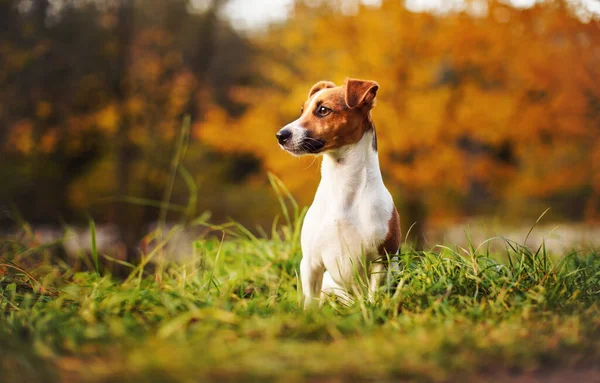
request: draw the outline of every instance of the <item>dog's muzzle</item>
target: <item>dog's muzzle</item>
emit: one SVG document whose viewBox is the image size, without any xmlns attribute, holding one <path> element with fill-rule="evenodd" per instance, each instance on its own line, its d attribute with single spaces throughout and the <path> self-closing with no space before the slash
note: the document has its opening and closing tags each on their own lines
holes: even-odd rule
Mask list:
<svg viewBox="0 0 600 383">
<path fill-rule="evenodd" d="M 310 133 L 302 128 L 292 127 L 288 125 L 277 132 L 276 135 L 278 142 L 283 149 L 294 155 L 313 154 L 319 153 L 323 148 L 325 144 L 322 140 L 311 137 Z"/>
</svg>

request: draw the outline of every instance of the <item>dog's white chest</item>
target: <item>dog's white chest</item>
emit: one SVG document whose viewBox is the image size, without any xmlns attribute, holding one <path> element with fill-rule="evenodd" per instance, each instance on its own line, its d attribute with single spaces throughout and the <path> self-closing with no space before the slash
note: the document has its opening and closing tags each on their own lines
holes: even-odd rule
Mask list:
<svg viewBox="0 0 600 383">
<path fill-rule="evenodd" d="M 350 178 L 345 169 L 337 169 L 330 172 L 325 162 L 323 172 L 323 177 L 316 194 L 315 199 L 308 211 L 303 224 L 301 241 L 303 254 L 313 263 L 321 263 L 339 285 L 349 283 L 355 276 L 356 268 L 364 260 L 370 261 L 379 256 L 378 249 L 385 239 L 389 228 L 388 224 L 394 208 L 391 196 L 383 184 L 379 171 L 370 173 L 368 169 L 361 173 L 363 177 L 356 177 L 356 171 L 349 167 L 348 172 L 354 174 L 354 178 Z"/>
</svg>

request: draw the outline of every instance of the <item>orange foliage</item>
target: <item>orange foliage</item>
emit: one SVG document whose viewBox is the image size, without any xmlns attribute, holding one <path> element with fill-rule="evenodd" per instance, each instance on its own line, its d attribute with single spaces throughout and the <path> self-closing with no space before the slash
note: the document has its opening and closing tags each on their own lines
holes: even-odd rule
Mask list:
<svg viewBox="0 0 600 383">
<path fill-rule="evenodd" d="M 374 79 L 381 85 L 373 115 L 379 137 L 380 160 L 386 181 L 399 196 L 416 195 L 426 201 L 437 201 L 433 210 L 442 211 L 452 198 L 440 199 L 440 195 L 469 197 L 478 187 L 494 198 L 515 198 L 542 197 L 569 190 L 582 190 L 594 184 L 597 199 L 600 129 L 600 28 L 597 20 L 583 22 L 562 2 L 545 2 L 528 9 L 513 8 L 499 1 L 491 0 L 479 7 L 437 16 L 406 11 L 401 1 L 383 1 L 381 7 L 361 7 L 356 15 L 341 15 L 325 6 L 297 5 L 293 20 L 254 39 L 264 53 L 254 63 L 256 70 L 272 85 L 265 88 L 242 88 L 234 96 L 250 105 L 240 119 L 230 119 L 224 111 L 209 106 L 205 121 L 195 127 L 195 133 L 206 142 L 226 151 L 249 151 L 260 157 L 268 169 L 276 173 L 306 203 L 312 195 L 319 176 L 317 166 L 310 167 L 312 160 L 293 158 L 277 149 L 274 134 L 280 127 L 296 118 L 309 86 L 319 80 L 331 80 L 339 84 L 347 77 Z"/>
<path fill-rule="evenodd" d="M 6 144 L 6 150 L 10 152 L 13 151 L 19 153 L 25 154 L 29 154 L 33 149 L 34 144 L 32 135 L 33 129 L 31 121 L 27 120 L 21 120 L 14 124 L 11 132 Z"/>
<path fill-rule="evenodd" d="M 381 6 L 357 6 L 361 1 L 299 0 L 290 19 L 246 41 L 217 19 L 217 8 L 205 15 L 186 13 L 187 2 L 146 0 L 139 2 L 117 2 L 113 8 L 76 9 L 47 22 L 24 13 L 0 41 L 0 119 L 6 126 L 1 150 L 12 158 L 4 163 L 6 175 L 24 169 L 5 194 L 18 195 L 39 179 L 52 187 L 68 185 L 70 199 L 60 202 L 84 210 L 100 197 L 122 193 L 155 199 L 161 197 L 183 115 L 192 115 L 192 137 L 186 159 L 208 207 L 224 216 L 251 206 L 241 214 L 259 216 L 258 207 L 248 201 L 251 195 L 265 205 L 267 185 L 256 156 L 264 168 L 278 175 L 303 205 L 309 203 L 319 179 L 319 159 L 293 157 L 278 149 L 274 135 L 278 129 L 297 118 L 309 88 L 320 79 L 341 83 L 348 77 L 378 80 L 380 88 L 373 116 L 379 140 L 380 161 L 385 181 L 400 205 L 405 201 L 428 207 L 428 213 L 438 217 L 461 214 L 476 198 L 493 206 L 526 206 L 529 200 L 567 195 L 569 203 L 585 199 L 577 208 L 589 217 L 600 217 L 600 22 L 572 8 L 566 0 L 546 1 L 526 9 L 516 9 L 499 0 L 465 0 L 463 10 L 436 14 L 410 12 L 400 0 L 382 0 Z M 128 19 L 117 4 L 130 4 L 133 20 Z M 180 200 L 187 198 L 187 190 L 181 186 Z M 53 200 L 46 214 L 55 215 Z M 234 153 L 227 157 L 214 152 Z"/>
</svg>

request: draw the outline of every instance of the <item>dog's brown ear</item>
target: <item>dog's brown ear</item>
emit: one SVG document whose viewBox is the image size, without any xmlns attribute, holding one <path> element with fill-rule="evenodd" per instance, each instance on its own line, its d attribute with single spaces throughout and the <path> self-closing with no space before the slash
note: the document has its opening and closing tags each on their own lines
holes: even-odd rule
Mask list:
<svg viewBox="0 0 600 383">
<path fill-rule="evenodd" d="M 312 97 L 315 93 L 323 89 L 328 88 L 332 88 L 336 86 L 333 82 L 327 81 L 320 81 L 313 85 L 313 86 L 309 92 L 308 97 L 308 98 Z"/>
<path fill-rule="evenodd" d="M 379 87 L 377 83 L 373 81 L 353 79 L 348 78 L 345 82 L 345 102 L 349 108 L 354 108 L 359 106 L 372 105 Z"/>
</svg>

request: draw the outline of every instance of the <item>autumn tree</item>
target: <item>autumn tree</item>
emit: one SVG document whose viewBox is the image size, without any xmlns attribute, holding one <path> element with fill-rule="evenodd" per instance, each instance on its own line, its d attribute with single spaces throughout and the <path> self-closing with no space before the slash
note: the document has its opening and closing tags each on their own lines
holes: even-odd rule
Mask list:
<svg viewBox="0 0 600 383">
<path fill-rule="evenodd" d="M 277 206 L 266 193 L 268 186 L 262 168 L 278 174 L 303 204 L 309 204 L 319 179 L 319 160 L 294 158 L 276 149 L 274 132 L 297 117 L 308 88 L 320 79 L 342 83 L 346 77 L 375 79 L 382 85 L 373 114 L 379 137 L 380 161 L 386 183 L 399 203 L 405 231 L 414 221 L 420 224 L 412 233 L 423 233 L 423 223 L 446 221 L 474 214 L 535 214 L 553 205 L 568 218 L 597 218 L 600 194 L 600 92 L 600 36 L 597 19 L 572 4 L 554 0 L 519 10 L 499 1 L 467 1 L 438 13 L 410 12 L 401 1 L 387 0 L 369 7 L 359 0 L 298 2 L 289 20 L 248 38 L 241 36 L 219 15 L 223 1 L 212 1 L 207 8 L 195 12 L 189 0 L 88 1 L 0 0 L 0 140 L 0 174 L 6 182 L 0 193 L 1 204 L 14 202 L 26 218 L 37 222 L 71 221 L 89 212 L 101 221 L 118 221 L 130 231 L 126 238 L 133 248 L 144 225 L 158 216 L 154 207 L 114 203 L 115 198 L 161 199 L 183 115 L 192 116 L 193 135 L 184 163 L 200 191 L 198 210 L 211 209 L 220 220 L 232 215 L 248 224 L 268 222 Z M 185 182 L 177 178 L 173 203 L 183 203 L 189 197 Z"/>
<path fill-rule="evenodd" d="M 408 11 L 400 1 L 383 1 L 381 6 L 358 6 L 347 15 L 337 2 L 311 2 L 297 4 L 292 19 L 254 40 L 263 52 L 254 62 L 254 69 L 261 74 L 267 85 L 259 87 L 240 87 L 234 95 L 251 106 L 240 118 L 233 119 L 218 108 L 212 108 L 207 121 L 196 128 L 198 137 L 224 150 L 252 152 L 261 158 L 267 168 L 279 175 L 304 203 L 309 203 L 319 177 L 318 166 L 311 166 L 314 158 L 296 159 L 277 150 L 272 134 L 297 117 L 307 89 L 316 81 L 326 79 L 341 83 L 348 77 L 373 79 L 380 82 L 379 100 L 373 114 L 380 141 L 380 161 L 386 182 L 402 206 L 404 229 L 414 222 L 445 219 L 478 213 L 499 213 L 498 207 L 524 208 L 532 198 L 541 199 L 571 192 L 570 202 L 585 197 L 590 218 L 595 213 L 598 196 L 598 99 L 600 33 L 597 20 L 584 20 L 563 2 L 544 2 L 527 9 L 518 9 L 497 1 L 466 2 L 462 8 L 435 15 Z M 226 125 L 233 137 L 224 143 L 219 138 L 219 128 Z M 583 210 L 577 208 L 567 213 L 572 217 Z M 423 233 L 418 225 L 414 233 Z"/>
<path fill-rule="evenodd" d="M 0 33 L 0 123 L 5 127 L 0 132 L 2 138 L 0 172 L 9 181 L 0 193 L 0 205 L 13 202 L 29 221 L 58 224 L 62 220 L 71 222 L 89 212 L 101 222 L 119 222 L 126 241 L 134 248 L 144 226 L 158 216 L 156 208 L 114 201 L 129 197 L 145 200 L 161 200 L 170 164 L 184 115 L 198 121 L 204 114 L 203 106 L 209 100 L 230 113 L 241 113 L 240 105 L 230 98 L 230 88 L 250 76 L 244 65 L 245 59 L 251 52 L 250 44 L 217 15 L 224 1 L 213 1 L 210 7 L 195 12 L 188 0 L 160 1 L 156 0 L 104 2 L 96 1 L 47 1 L 1 0 L 0 7 L 3 27 Z M 189 148 L 191 173 L 196 174 L 237 161 L 234 156 L 222 157 L 194 142 Z M 226 174 L 215 178 L 215 182 L 231 176 Z M 174 199 L 189 197 L 186 191 Z"/>
</svg>

